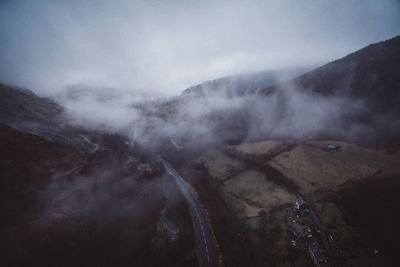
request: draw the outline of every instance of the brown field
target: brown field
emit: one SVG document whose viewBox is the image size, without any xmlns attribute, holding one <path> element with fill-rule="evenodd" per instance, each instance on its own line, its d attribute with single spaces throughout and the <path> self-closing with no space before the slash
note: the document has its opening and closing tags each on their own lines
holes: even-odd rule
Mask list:
<svg viewBox="0 0 400 267">
<path fill-rule="evenodd" d="M 354 144 L 334 141 L 313 141 L 297 145 L 293 150 L 284 152 L 272 159 L 269 164 L 298 185 L 302 194 L 309 194 L 318 190 L 327 191 L 336 191 L 348 181 L 361 179 L 373 176 L 381 177 L 399 174 L 400 169 L 397 163 L 400 157 L 400 153 L 390 153 L 386 151 L 360 147 Z M 340 149 L 334 153 L 323 150 L 328 144 L 340 145 Z"/>
</svg>

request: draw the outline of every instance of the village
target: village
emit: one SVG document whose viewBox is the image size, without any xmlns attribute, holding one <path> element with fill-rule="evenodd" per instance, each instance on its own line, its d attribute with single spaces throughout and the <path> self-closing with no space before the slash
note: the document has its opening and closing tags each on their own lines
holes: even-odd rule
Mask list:
<svg viewBox="0 0 400 267">
<path fill-rule="evenodd" d="M 290 241 L 290 246 L 295 249 L 308 253 L 314 264 L 314 266 L 323 267 L 333 266 L 330 250 L 330 244 L 333 243 L 333 238 L 327 231 L 321 222 L 318 216 L 312 208 L 310 204 L 299 195 L 294 202 L 292 207 L 293 215 L 289 224 L 289 230 L 292 234 L 292 238 Z"/>
</svg>

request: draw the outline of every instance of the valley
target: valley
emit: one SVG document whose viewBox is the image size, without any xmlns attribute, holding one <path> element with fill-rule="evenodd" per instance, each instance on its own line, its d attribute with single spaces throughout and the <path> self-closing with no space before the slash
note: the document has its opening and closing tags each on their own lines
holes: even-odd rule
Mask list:
<svg viewBox="0 0 400 267">
<path fill-rule="evenodd" d="M 178 96 L 129 102 L 111 90 L 96 94 L 96 90 L 73 88 L 71 97 L 43 98 L 26 89 L 0 84 L 0 206 L 4 214 L 0 224 L 0 254 L 5 266 L 167 266 L 269 266 L 273 267 L 342 266 L 396 266 L 400 221 L 396 211 L 399 203 L 400 177 L 399 102 L 400 36 L 366 47 L 354 53 L 312 70 L 306 68 L 289 71 L 263 72 L 226 77 L 190 87 Z M 104 114 L 117 108 L 115 117 Z M 79 107 L 82 114 L 72 109 Z"/>
</svg>

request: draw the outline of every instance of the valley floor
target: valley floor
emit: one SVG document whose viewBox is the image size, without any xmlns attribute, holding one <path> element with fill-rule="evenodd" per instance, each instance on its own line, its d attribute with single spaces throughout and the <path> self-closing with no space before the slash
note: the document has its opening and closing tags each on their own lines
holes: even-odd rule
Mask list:
<svg viewBox="0 0 400 267">
<path fill-rule="evenodd" d="M 400 222 L 395 214 L 397 195 L 399 188 L 400 167 L 398 163 L 400 151 L 374 148 L 347 142 L 330 140 L 308 140 L 303 142 L 287 141 L 267 141 L 215 148 L 202 153 L 191 163 L 200 171 L 192 182 L 202 189 L 201 194 L 208 207 L 216 205 L 227 210 L 223 214 L 215 208 L 210 208 L 216 230 L 217 239 L 221 239 L 221 249 L 231 241 L 251 243 L 254 248 L 253 255 L 254 266 L 267 262 L 273 266 L 314 266 L 307 252 L 290 244 L 295 238 L 291 229 L 293 222 L 297 221 L 304 225 L 310 224 L 309 215 L 296 213 L 293 206 L 299 195 L 310 201 L 313 210 L 320 220 L 333 242 L 329 246 L 335 266 L 375 266 L 379 265 L 392 266 L 390 262 L 396 262 L 395 249 L 399 231 L 395 225 Z M 218 231 L 229 231 L 229 227 L 236 229 L 235 237 Z M 227 219 L 232 220 L 222 229 L 215 225 Z M 230 258 L 232 250 L 226 248 L 224 256 Z M 378 219 L 373 214 L 385 214 Z M 393 198 L 393 203 L 385 200 Z M 214 204 L 221 200 L 224 204 Z M 243 250 L 243 257 L 248 253 Z M 188 176 L 192 175 L 189 170 Z"/>
</svg>

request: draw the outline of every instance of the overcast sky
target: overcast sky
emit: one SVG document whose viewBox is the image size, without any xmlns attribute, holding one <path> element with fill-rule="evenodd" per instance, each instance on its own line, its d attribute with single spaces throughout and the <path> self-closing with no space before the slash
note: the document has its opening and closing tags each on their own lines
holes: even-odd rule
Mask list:
<svg viewBox="0 0 400 267">
<path fill-rule="evenodd" d="M 343 0 L 331 1 L 325 0 L 215 1 L 100 1 L 49 1 L 8 1 L 0 0 L 0 82 L 27 87 L 39 93 L 46 94 L 54 93 L 71 84 L 86 84 L 94 86 L 109 86 L 131 90 L 177 94 L 187 87 L 203 81 L 231 74 L 261 70 L 278 69 L 319 64 L 343 56 L 368 44 L 400 35 L 400 0 Z"/>
</svg>

